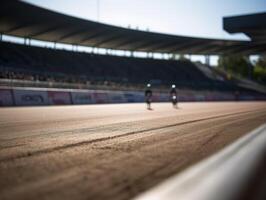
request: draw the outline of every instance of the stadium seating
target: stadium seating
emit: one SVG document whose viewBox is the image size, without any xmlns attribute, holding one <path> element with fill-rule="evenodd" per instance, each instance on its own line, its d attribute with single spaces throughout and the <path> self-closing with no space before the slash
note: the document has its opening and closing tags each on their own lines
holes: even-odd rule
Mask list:
<svg viewBox="0 0 266 200">
<path fill-rule="evenodd" d="M 127 84 L 145 84 L 150 81 L 156 84 L 168 86 L 174 82 L 179 88 L 218 90 L 235 90 L 236 86 L 230 83 L 226 82 L 212 80 L 207 77 L 191 62 L 187 60 L 164 60 L 141 58 L 125 57 L 75 52 L 64 50 L 60 50 L 23 45 L 5 42 L 0 42 L 0 78 L 33 80 L 46 81 L 55 81 L 72 83 L 84 83 L 88 82 L 106 81 Z"/>
</svg>

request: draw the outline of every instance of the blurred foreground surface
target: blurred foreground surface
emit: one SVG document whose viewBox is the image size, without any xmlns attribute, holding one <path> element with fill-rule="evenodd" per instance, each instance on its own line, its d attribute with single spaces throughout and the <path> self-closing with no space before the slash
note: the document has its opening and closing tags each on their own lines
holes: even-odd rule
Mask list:
<svg viewBox="0 0 266 200">
<path fill-rule="evenodd" d="M 266 102 L 227 102 L 225 103 L 183 103 L 179 105 L 179 109 L 173 109 L 171 105 L 167 103 L 153 104 L 153 111 L 147 111 L 144 104 L 129 104 L 74 106 L 38 107 L 0 108 L 0 199 L 129 199 L 146 190 L 202 159 L 216 152 L 233 141 L 266 122 Z"/>
</svg>

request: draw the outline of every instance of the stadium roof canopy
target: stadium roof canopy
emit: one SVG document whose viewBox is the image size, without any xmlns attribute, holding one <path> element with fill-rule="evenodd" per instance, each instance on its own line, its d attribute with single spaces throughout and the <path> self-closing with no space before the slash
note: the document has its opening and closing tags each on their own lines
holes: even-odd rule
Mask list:
<svg viewBox="0 0 266 200">
<path fill-rule="evenodd" d="M 0 33 L 3 34 L 46 41 L 102 48 L 121 50 L 151 52 L 166 53 L 189 54 L 214 55 L 219 54 L 232 54 L 236 53 L 251 54 L 262 54 L 266 53 L 266 49 L 265 45 L 255 41 L 237 41 L 229 40 L 209 39 L 190 37 L 179 36 L 149 32 L 134 30 L 109 25 L 86 20 L 62 14 L 32 5 L 24 2 L 12 0 L 2 0 L 0 8 Z"/>
<path fill-rule="evenodd" d="M 225 30 L 230 33 L 244 33 L 254 41 L 261 42 L 266 44 L 266 12 L 262 13 L 245 15 L 230 17 L 225 17 L 224 20 L 224 30 Z"/>
</svg>

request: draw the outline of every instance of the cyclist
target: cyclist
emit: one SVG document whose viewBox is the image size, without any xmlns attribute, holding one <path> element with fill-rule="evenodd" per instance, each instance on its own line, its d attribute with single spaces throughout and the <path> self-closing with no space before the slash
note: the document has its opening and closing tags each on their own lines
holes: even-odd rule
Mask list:
<svg viewBox="0 0 266 200">
<path fill-rule="evenodd" d="M 151 106 L 152 96 L 151 84 L 147 84 L 145 92 L 145 100 L 147 104 L 147 109 L 150 110 L 151 110 Z"/>
<path fill-rule="evenodd" d="M 178 104 L 177 106 L 178 103 L 178 99 L 176 87 L 174 84 L 171 86 L 170 94 L 170 98 L 174 108 L 178 108 Z"/>
</svg>

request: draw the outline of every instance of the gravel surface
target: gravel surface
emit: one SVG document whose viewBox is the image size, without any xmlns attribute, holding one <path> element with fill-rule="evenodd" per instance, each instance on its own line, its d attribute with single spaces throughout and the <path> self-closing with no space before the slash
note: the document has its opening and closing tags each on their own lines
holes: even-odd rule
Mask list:
<svg viewBox="0 0 266 200">
<path fill-rule="evenodd" d="M 129 199 L 150 188 L 187 167 L 216 152 L 243 135 L 254 129 L 258 126 L 266 122 L 266 102 L 227 102 L 225 103 L 183 103 L 179 105 L 179 109 L 173 109 L 170 104 L 162 103 L 154 104 L 152 111 L 145 110 L 145 104 L 125 104 L 74 106 L 34 107 L 6 108 L 0 108 L 0 199 L 86 199 Z"/>
</svg>

